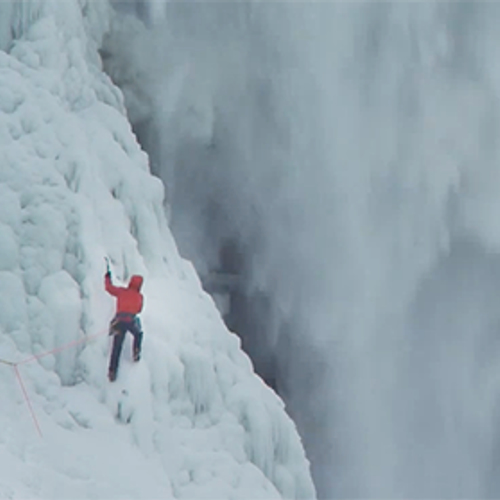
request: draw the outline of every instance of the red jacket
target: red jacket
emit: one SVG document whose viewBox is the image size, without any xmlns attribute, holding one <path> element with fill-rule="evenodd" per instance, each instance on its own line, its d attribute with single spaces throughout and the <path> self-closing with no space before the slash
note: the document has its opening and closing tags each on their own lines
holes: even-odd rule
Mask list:
<svg viewBox="0 0 500 500">
<path fill-rule="evenodd" d="M 105 279 L 105 287 L 106 291 L 117 298 L 117 314 L 120 313 L 138 314 L 142 310 L 143 304 L 143 297 L 140 291 L 143 281 L 142 276 L 136 275 L 132 276 L 127 288 L 114 286 L 111 281 L 110 275 L 106 274 Z"/>
</svg>

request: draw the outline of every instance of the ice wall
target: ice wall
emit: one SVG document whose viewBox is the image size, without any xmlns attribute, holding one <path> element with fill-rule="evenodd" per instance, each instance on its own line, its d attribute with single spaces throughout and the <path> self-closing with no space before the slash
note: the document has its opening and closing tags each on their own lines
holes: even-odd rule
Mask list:
<svg viewBox="0 0 500 500">
<path fill-rule="evenodd" d="M 203 291 L 191 264 L 179 257 L 163 208 L 164 189 L 160 180 L 151 175 L 148 158 L 138 145 L 127 118 L 122 94 L 103 72 L 99 49 L 113 17 L 109 2 L 79 1 L 35 1 L 10 4 L 11 22 L 4 51 L 0 49 L 0 345 L 2 398 L 0 460 L 9 470 L 0 476 L 0 496 L 11 498 L 202 498 L 313 498 L 315 494 L 303 449 L 293 423 L 284 413 L 283 404 L 256 376 L 237 339 L 224 326 L 212 300 Z M 145 330 L 144 352 L 140 363 L 132 364 L 128 340 L 123 351 L 117 383 L 110 384 L 106 377 L 110 343 L 107 332 L 114 305 L 103 289 L 104 256 L 110 257 L 115 283 L 123 285 L 134 272 L 145 276 L 146 307 L 142 317 Z M 13 369 L 5 361 L 18 362 L 29 357 L 32 361 L 19 368 L 45 441 L 36 441 L 36 432 Z"/>
<path fill-rule="evenodd" d="M 451 3 L 282 3 L 269 5 L 247 3 L 167 3 L 165 24 L 137 37 L 140 56 L 128 59 L 150 77 L 154 112 L 135 126 L 166 184 L 173 228 L 182 251 L 193 260 L 201 273 L 220 267 L 220 250 L 229 242 L 240 255 L 245 287 L 238 323 L 257 364 L 265 359 L 304 436 L 322 497 L 498 497 L 496 466 L 498 435 L 494 426 L 498 396 L 496 358 L 499 228 L 498 163 L 498 8 L 495 4 Z"/>
</svg>

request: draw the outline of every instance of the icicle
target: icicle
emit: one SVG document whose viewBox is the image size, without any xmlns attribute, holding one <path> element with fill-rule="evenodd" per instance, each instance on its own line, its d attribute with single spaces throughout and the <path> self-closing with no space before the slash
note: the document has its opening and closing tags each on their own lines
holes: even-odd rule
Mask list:
<svg viewBox="0 0 500 500">
<path fill-rule="evenodd" d="M 21 38 L 35 21 L 39 19 L 43 16 L 47 2 L 47 0 L 21 0 L 14 3 L 11 19 L 11 31 L 14 38 L 15 39 Z"/>
<path fill-rule="evenodd" d="M 13 3 L 10 1 L 4 1 L 0 3 L 0 50 L 7 50 L 12 38 L 11 29 L 11 19 L 13 7 Z"/>
</svg>

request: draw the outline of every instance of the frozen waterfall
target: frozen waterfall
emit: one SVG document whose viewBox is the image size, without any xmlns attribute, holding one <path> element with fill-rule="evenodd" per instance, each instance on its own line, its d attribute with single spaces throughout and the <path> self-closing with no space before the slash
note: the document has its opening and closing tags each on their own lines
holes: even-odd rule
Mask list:
<svg viewBox="0 0 500 500">
<path fill-rule="evenodd" d="M 499 497 L 497 462 L 499 441 L 496 429 L 500 383 L 497 353 L 500 335 L 500 230 L 499 107 L 500 85 L 499 33 L 500 7 L 494 3 L 450 2 L 338 3 L 166 2 L 130 2 L 116 7 L 146 20 L 146 27 L 130 20 L 117 25 L 108 42 L 105 66 L 126 94 L 130 118 L 141 141 L 152 157 L 155 171 L 166 183 L 171 224 L 182 253 L 193 261 L 202 277 L 218 271 L 238 275 L 227 322 L 239 333 L 259 372 L 283 395 L 305 441 L 319 492 L 323 498 Z"/>
</svg>

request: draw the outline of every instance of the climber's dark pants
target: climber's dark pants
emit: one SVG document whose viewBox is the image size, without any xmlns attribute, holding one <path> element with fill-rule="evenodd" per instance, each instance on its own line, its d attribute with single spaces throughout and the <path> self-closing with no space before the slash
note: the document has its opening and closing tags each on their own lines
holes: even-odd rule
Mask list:
<svg viewBox="0 0 500 500">
<path fill-rule="evenodd" d="M 143 334 L 140 321 L 138 317 L 132 314 L 118 313 L 110 324 L 110 335 L 113 335 L 113 344 L 109 367 L 109 371 L 116 373 L 118 368 L 119 360 L 123 344 L 127 331 L 130 331 L 134 337 L 133 348 L 134 352 L 141 352 L 141 347 Z"/>
</svg>

